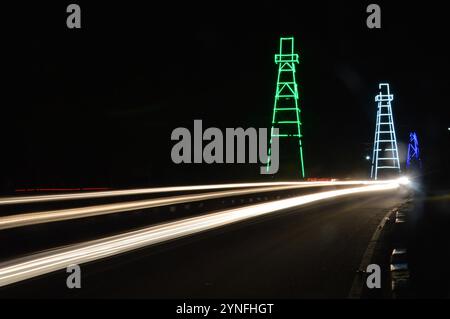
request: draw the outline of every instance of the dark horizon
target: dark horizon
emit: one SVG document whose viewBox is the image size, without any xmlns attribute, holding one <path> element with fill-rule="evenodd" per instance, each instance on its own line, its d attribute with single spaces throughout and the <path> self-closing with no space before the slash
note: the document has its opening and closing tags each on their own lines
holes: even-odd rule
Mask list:
<svg viewBox="0 0 450 319">
<path fill-rule="evenodd" d="M 3 193 L 10 193 L 19 188 L 60 187 L 94 187 L 125 188 L 142 186 L 281 179 L 259 175 L 259 165 L 193 164 L 177 165 L 171 162 L 170 151 L 175 142 L 170 141 L 171 130 L 181 126 L 192 129 L 194 119 L 202 119 L 204 127 L 270 127 L 277 69 L 273 60 L 280 36 L 294 36 L 296 50 L 300 57 L 297 73 L 302 113 L 305 163 L 308 177 L 362 178 L 369 175 L 370 163 L 364 158 L 372 152 L 376 107 L 374 100 L 380 82 L 389 82 L 394 96 L 393 107 L 398 140 L 403 160 L 410 131 L 417 131 L 426 173 L 449 176 L 449 131 L 450 121 L 447 100 L 449 66 L 445 9 L 382 2 L 382 29 L 370 31 L 365 25 L 367 1 L 348 9 L 330 2 L 313 5 L 301 3 L 286 4 L 289 10 L 282 11 L 275 2 L 265 1 L 255 8 L 225 7 L 221 10 L 206 6 L 167 7 L 138 4 L 105 5 L 80 2 L 82 9 L 82 30 L 69 30 L 65 25 L 66 2 L 57 5 L 37 4 L 9 11 L 17 33 L 8 35 L 11 98 L 4 104 L 2 133 L 4 161 L 1 188 Z"/>
</svg>

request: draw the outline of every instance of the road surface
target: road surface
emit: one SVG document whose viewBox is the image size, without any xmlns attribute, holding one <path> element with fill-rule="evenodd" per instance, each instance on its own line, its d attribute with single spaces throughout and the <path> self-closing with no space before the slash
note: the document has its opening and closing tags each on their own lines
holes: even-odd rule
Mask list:
<svg viewBox="0 0 450 319">
<path fill-rule="evenodd" d="M 355 275 L 372 234 L 387 212 L 403 203 L 407 195 L 403 189 L 379 193 L 359 194 L 343 198 L 328 200 L 259 217 L 196 235 L 87 264 L 82 265 L 82 288 L 69 290 L 66 286 L 66 272 L 60 271 L 0 288 L 0 298 L 11 297 L 25 297 L 142 298 L 346 298 L 351 288 Z"/>
</svg>

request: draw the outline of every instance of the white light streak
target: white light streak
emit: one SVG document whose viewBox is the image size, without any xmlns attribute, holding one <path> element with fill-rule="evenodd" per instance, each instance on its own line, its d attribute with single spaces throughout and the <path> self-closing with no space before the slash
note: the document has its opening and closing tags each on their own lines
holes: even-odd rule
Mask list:
<svg viewBox="0 0 450 319">
<path fill-rule="evenodd" d="M 190 235 L 248 219 L 326 199 L 334 198 L 347 195 L 362 193 L 384 191 L 396 189 L 400 186 L 398 182 L 389 182 L 366 186 L 323 192 L 286 199 L 221 211 L 209 214 L 154 226 L 135 231 L 60 248 L 22 258 L 9 261 L 0 264 L 0 287 L 62 269 L 72 264 L 80 264 L 123 253 L 143 247 Z"/>
<path fill-rule="evenodd" d="M 319 182 L 267 182 L 263 183 L 236 183 L 224 184 L 202 185 L 180 186 L 136 189 L 124 190 L 102 191 L 79 193 L 72 193 L 52 195 L 22 196 L 16 196 L 0 198 L 0 205 L 28 204 L 32 203 L 70 200 L 101 198 L 134 195 L 140 195 L 160 193 L 195 191 L 240 188 L 276 186 L 299 185 L 313 185 Z M 365 183 L 362 181 L 332 181 L 326 182 L 330 185 L 355 185 Z"/>
<path fill-rule="evenodd" d="M 350 185 L 365 185 L 369 183 L 379 184 L 384 182 L 369 182 L 361 181 L 357 182 L 351 181 L 346 181 L 342 182 L 313 182 L 309 183 L 301 182 L 285 183 L 288 185 L 282 185 L 266 187 L 261 187 L 239 190 L 224 191 L 166 197 L 153 199 L 132 201 L 75 208 L 18 214 L 0 217 L 0 230 L 8 229 L 39 224 L 104 215 L 116 213 L 123 213 L 131 211 L 178 204 L 206 200 L 243 195 L 294 189 L 329 186 Z M 258 185 L 269 184 L 270 183 L 262 183 Z"/>
</svg>

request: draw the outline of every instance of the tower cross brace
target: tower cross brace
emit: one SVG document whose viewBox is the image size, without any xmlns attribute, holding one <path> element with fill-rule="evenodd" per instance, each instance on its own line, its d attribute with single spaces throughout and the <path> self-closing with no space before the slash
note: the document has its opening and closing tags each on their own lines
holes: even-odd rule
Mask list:
<svg viewBox="0 0 450 319">
<path fill-rule="evenodd" d="M 270 143 L 268 156 L 267 171 L 269 170 L 270 165 L 272 138 L 277 137 L 281 139 L 286 138 L 293 138 L 298 140 L 298 148 L 300 171 L 302 178 L 305 178 L 305 171 L 303 157 L 302 142 L 301 125 L 298 87 L 296 81 L 296 66 L 299 62 L 299 55 L 295 53 L 294 46 L 294 37 L 280 37 L 279 54 L 275 54 L 275 62 L 278 66 L 278 72 L 272 119 Z M 274 131 L 275 127 L 279 129 L 279 134 L 275 135 Z"/>
<path fill-rule="evenodd" d="M 394 170 L 399 172 L 401 171 L 400 167 L 398 151 L 391 101 L 393 100 L 393 96 L 390 92 L 390 88 L 388 83 L 379 83 L 379 94 L 374 98 L 377 103 L 377 112 L 375 132 L 371 171 L 371 178 L 376 180 L 378 177 L 379 170 Z"/>
<path fill-rule="evenodd" d="M 410 168 L 411 165 L 414 161 L 418 163 L 419 167 L 421 167 L 420 153 L 418 140 L 416 132 L 410 132 L 410 136 L 406 161 L 406 168 Z"/>
</svg>

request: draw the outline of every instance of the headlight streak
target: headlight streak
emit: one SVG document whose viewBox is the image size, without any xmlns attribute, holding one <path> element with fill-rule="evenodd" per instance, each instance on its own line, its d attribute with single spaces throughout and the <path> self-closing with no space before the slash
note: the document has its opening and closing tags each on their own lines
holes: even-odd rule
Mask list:
<svg viewBox="0 0 450 319">
<path fill-rule="evenodd" d="M 0 264 L 0 287 L 65 268 L 73 264 L 81 264 L 130 251 L 143 247 L 194 234 L 270 213 L 303 205 L 321 200 L 334 198 L 342 196 L 361 193 L 392 190 L 401 187 L 397 181 L 387 183 L 323 192 L 291 198 L 226 210 L 149 227 L 139 230 L 125 233 L 100 239 L 72 245 L 5 262 Z"/>
<path fill-rule="evenodd" d="M 163 187 L 136 189 L 107 191 L 100 191 L 81 193 L 73 193 L 53 195 L 23 196 L 16 196 L 0 198 L 0 206 L 4 205 L 25 204 L 44 202 L 49 202 L 70 200 L 87 199 L 112 197 L 134 195 L 141 195 L 158 193 L 181 192 L 188 191 L 211 190 L 221 189 L 240 188 L 254 187 L 298 185 L 313 185 L 319 182 L 266 182 L 267 183 L 236 183 L 224 184 L 202 185 L 183 186 Z M 330 185 L 354 185 L 366 183 L 385 183 L 382 181 L 372 181 L 368 182 L 362 181 L 337 181 L 333 182 L 320 182 L 321 183 L 327 183 Z"/>
<path fill-rule="evenodd" d="M 126 202 L 83 207 L 48 211 L 17 214 L 0 217 L 0 230 L 8 229 L 39 224 L 104 215 L 108 214 L 119 213 L 170 205 L 234 196 L 240 196 L 255 193 L 260 193 L 293 189 L 337 185 L 351 185 L 354 183 L 364 184 L 368 182 L 332 182 L 315 182 L 307 184 L 299 183 L 291 183 L 286 185 L 246 189 L 205 193 L 199 194 L 174 196 L 170 197 Z"/>
</svg>

